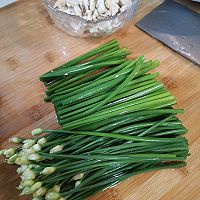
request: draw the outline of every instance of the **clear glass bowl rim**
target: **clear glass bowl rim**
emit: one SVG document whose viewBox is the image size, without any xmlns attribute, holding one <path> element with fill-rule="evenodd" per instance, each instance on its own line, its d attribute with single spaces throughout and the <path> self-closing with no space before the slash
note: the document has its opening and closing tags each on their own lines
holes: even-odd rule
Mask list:
<svg viewBox="0 0 200 200">
<path fill-rule="evenodd" d="M 48 7 L 55 12 L 61 13 L 61 14 L 72 17 L 72 18 L 76 18 L 77 19 L 88 23 L 92 23 L 96 24 L 96 23 L 105 21 L 112 20 L 123 14 L 128 12 L 128 11 L 132 9 L 132 7 L 136 6 L 139 1 L 140 0 L 132 0 L 132 4 L 128 9 L 123 11 L 124 12 L 117 13 L 116 15 L 107 17 L 107 18 L 95 21 L 91 20 L 87 20 L 75 15 L 72 15 L 59 10 L 50 5 L 49 0 L 43 0 Z"/>
</svg>

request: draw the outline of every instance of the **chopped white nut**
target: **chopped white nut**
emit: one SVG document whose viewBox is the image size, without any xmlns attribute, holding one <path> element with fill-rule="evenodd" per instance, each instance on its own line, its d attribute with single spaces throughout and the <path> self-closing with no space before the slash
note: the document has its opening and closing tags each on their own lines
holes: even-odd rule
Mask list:
<svg viewBox="0 0 200 200">
<path fill-rule="evenodd" d="M 136 7 L 138 3 L 138 0 L 135 2 L 132 0 L 57 0 L 56 4 L 53 6 L 57 9 L 70 15 L 78 16 L 84 20 L 76 18 L 72 18 L 69 16 L 64 17 L 63 13 L 59 13 L 54 17 L 58 18 L 55 20 L 60 20 L 60 26 L 67 32 L 71 35 L 75 35 L 79 36 L 84 35 L 89 37 L 92 36 L 100 36 L 109 34 L 113 32 L 123 26 L 126 20 L 128 20 L 133 13 L 123 14 L 123 17 L 117 16 L 116 15 L 128 9 L 133 5 Z M 93 21 L 97 23 L 90 23 L 86 21 Z M 133 6 L 131 10 L 130 8 L 130 13 L 134 8 Z M 115 16 L 111 20 L 110 16 Z M 69 26 L 70 23 L 70 28 Z"/>
<path fill-rule="evenodd" d="M 87 20 L 92 20 L 92 12 L 93 11 L 89 10 L 87 11 L 86 11 L 85 15 Z"/>
<path fill-rule="evenodd" d="M 90 9 L 89 8 L 90 3 L 89 5 L 89 0 L 83 0 L 83 6 L 84 4 L 83 9 L 84 12 Z"/>
<path fill-rule="evenodd" d="M 66 5 L 65 0 L 57 0 L 55 4 L 54 3 L 54 8 L 60 8 L 65 6 Z"/>
<path fill-rule="evenodd" d="M 96 21 L 100 19 L 104 19 L 110 16 L 113 16 L 120 12 L 121 12 L 127 9 L 131 6 L 132 2 L 132 0 L 57 0 L 57 1 L 54 6 L 56 8 L 61 11 L 65 12 L 71 15 L 75 15 L 83 18 L 83 19 Z"/>
<path fill-rule="evenodd" d="M 111 14 L 112 16 L 116 15 L 119 11 L 120 7 L 117 2 L 110 0 L 110 8 Z"/>
<path fill-rule="evenodd" d="M 99 15 L 98 11 L 97 10 L 96 8 L 92 16 L 92 20 L 96 21 L 98 19 Z"/>
<path fill-rule="evenodd" d="M 90 0 L 90 7 L 89 7 L 91 11 L 94 11 L 96 6 L 97 0 Z"/>
<path fill-rule="evenodd" d="M 106 13 L 107 11 L 107 9 L 105 5 L 105 0 L 97 0 L 97 2 L 96 7 L 99 13 Z"/>
</svg>

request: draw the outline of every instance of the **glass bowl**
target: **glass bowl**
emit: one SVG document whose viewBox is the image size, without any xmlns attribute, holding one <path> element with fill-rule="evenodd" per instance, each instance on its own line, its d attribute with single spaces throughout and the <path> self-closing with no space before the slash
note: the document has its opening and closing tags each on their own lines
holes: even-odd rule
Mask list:
<svg viewBox="0 0 200 200">
<path fill-rule="evenodd" d="M 56 25 L 60 28 L 67 33 L 72 36 L 87 38 L 92 37 L 99 37 L 111 34 L 124 26 L 126 22 L 132 18 L 135 13 L 138 6 L 139 0 L 134 0 L 132 1 L 132 5 L 126 10 L 115 15 L 102 20 L 94 21 L 89 21 L 78 16 L 71 15 L 64 12 L 60 11 L 53 7 L 56 1 L 57 0 L 44 0 L 44 3 L 47 10 L 50 16 Z"/>
</svg>

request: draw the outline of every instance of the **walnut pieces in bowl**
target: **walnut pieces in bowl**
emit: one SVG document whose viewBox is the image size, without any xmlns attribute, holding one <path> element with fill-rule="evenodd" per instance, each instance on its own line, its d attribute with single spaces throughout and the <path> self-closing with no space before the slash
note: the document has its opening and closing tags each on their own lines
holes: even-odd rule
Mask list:
<svg viewBox="0 0 200 200">
<path fill-rule="evenodd" d="M 45 6 L 47 9 L 49 14 L 56 25 L 64 31 L 73 36 L 82 37 L 98 37 L 111 34 L 120 28 L 124 26 L 126 22 L 132 18 L 138 6 L 139 0 L 44 0 Z"/>
</svg>

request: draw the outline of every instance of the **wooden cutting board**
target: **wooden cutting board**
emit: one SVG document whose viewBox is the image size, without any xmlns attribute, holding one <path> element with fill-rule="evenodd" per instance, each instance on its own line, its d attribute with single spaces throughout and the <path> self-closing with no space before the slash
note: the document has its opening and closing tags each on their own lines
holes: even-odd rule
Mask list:
<svg viewBox="0 0 200 200">
<path fill-rule="evenodd" d="M 70 37 L 63 32 L 56 28 L 44 8 L 41 1 L 28 0 L 23 0 L 0 10 L 0 135 L 1 149 L 9 146 L 7 139 L 13 135 L 22 136 L 29 134 L 33 128 L 40 127 L 51 129 L 59 128 L 56 122 L 54 110 L 51 105 L 42 101 L 44 94 L 44 88 L 38 79 L 39 75 L 63 63 L 68 60 L 113 38 L 119 39 L 121 46 L 127 46 L 133 53 L 133 57 L 144 55 L 149 59 L 156 58 L 160 60 L 161 64 L 157 71 L 160 71 L 162 80 L 167 88 L 177 97 L 178 103 L 176 107 L 185 108 L 185 114 L 179 117 L 188 130 L 187 137 L 189 141 L 191 155 L 187 160 L 188 166 L 184 168 L 173 170 L 165 170 L 148 173 L 130 178 L 115 187 L 98 194 L 90 199 L 91 200 L 184 200 L 196 200 L 200 199 L 200 120 L 200 68 L 149 36 L 133 25 L 162 1 L 158 0 L 151 1 L 147 0 L 142 0 L 136 16 L 125 28 L 110 36 L 104 38 L 88 39 L 81 39 Z M 0 200 L 22 200 L 30 198 L 19 197 L 19 191 L 15 188 L 19 182 L 19 178 L 15 173 L 16 168 L 5 164 L 1 158 L 0 165 Z M 197 4 L 191 4 L 190 1 L 182 1 L 182 3 L 187 4 L 199 11 Z"/>
</svg>

